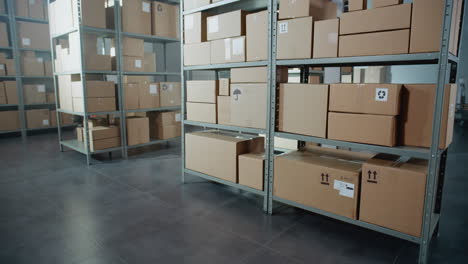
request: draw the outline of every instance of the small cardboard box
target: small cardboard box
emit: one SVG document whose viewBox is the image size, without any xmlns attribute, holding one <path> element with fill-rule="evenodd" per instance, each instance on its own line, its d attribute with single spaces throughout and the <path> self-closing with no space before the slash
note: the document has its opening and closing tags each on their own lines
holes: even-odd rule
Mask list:
<svg viewBox="0 0 468 264">
<path fill-rule="evenodd" d="M 217 105 L 212 103 L 195 103 L 189 102 L 186 104 L 187 110 L 187 120 L 195 121 L 199 122 L 212 123 L 216 124 L 217 122 Z"/>
<path fill-rule="evenodd" d="M 123 1 L 122 12 L 122 28 L 123 32 L 134 33 L 138 34 L 151 35 L 151 2 L 144 0 L 127 0 Z"/>
<path fill-rule="evenodd" d="M 184 65 L 186 66 L 201 65 L 207 65 L 211 63 L 211 42 L 201 42 L 203 43 L 185 44 L 184 47 Z"/>
<path fill-rule="evenodd" d="M 385 55 L 400 54 L 404 54 L 408 53 L 409 44 L 410 30 L 406 29 L 407 30 L 401 30 L 381 32 L 341 36 L 339 38 L 339 57 L 358 56 Z"/>
<path fill-rule="evenodd" d="M 143 57 L 125 56 L 123 56 L 123 65 L 124 71 L 129 72 L 144 72 L 144 68 Z"/>
<path fill-rule="evenodd" d="M 195 80 L 186 82 L 187 96 L 187 102 L 210 103 L 215 104 L 218 94 L 219 85 L 219 81 L 215 80 L 206 80 L 204 81 Z"/>
<path fill-rule="evenodd" d="M 327 131 L 327 120 L 328 98 L 329 89 L 328 85 L 312 84 L 294 84 L 280 84 L 279 99 L 278 129 L 279 131 L 325 138 Z"/>
<path fill-rule="evenodd" d="M 127 130 L 127 145 L 130 146 L 142 144 L 147 143 L 150 141 L 149 130 L 149 118 L 147 117 L 129 117 L 131 118 L 127 118 L 126 122 Z"/>
<path fill-rule="evenodd" d="M 211 0 L 183 0 L 184 2 L 184 10 L 188 10 L 193 9 L 207 5 L 209 5 L 211 2 Z"/>
<path fill-rule="evenodd" d="M 267 104 L 266 106 L 267 87 L 267 83 L 251 83 L 249 84 L 232 84 L 231 87 L 232 91 L 231 96 L 231 112 L 230 123 L 235 126 L 265 129 L 267 117 L 266 116 Z"/>
<path fill-rule="evenodd" d="M 9 37 L 7 28 L 7 24 L 3 22 L 0 22 L 0 47 L 8 47 L 10 46 L 9 41 Z"/>
<path fill-rule="evenodd" d="M 181 125 L 179 124 L 180 125 L 163 126 L 159 128 L 158 127 L 157 135 L 156 139 L 160 139 L 162 140 L 174 138 L 182 136 L 181 135 Z"/>
<path fill-rule="evenodd" d="M 47 102 L 46 85 L 44 84 L 33 84 L 35 85 L 29 84 L 24 84 L 23 87 L 25 100 L 25 104 L 44 104 Z"/>
<path fill-rule="evenodd" d="M 167 139 L 181 136 L 181 115 L 179 110 L 174 112 L 149 112 L 148 115 L 150 123 L 150 137 L 156 139 Z"/>
<path fill-rule="evenodd" d="M 149 72 L 153 73 L 157 71 L 156 66 L 156 54 L 151 52 L 152 53 L 146 53 L 145 51 L 143 59 L 143 71 L 145 72 Z"/>
<path fill-rule="evenodd" d="M 87 97 L 116 97 L 115 90 L 115 83 L 110 81 L 87 80 L 84 82 L 86 83 Z M 82 81 L 77 81 L 73 80 L 71 84 L 72 97 L 84 97 L 84 90 Z"/>
<path fill-rule="evenodd" d="M 17 22 L 18 29 L 18 36 L 19 46 L 22 48 L 27 48 L 49 50 L 50 48 L 50 44 L 49 29 L 47 24 L 36 23 L 28 22 Z"/>
<path fill-rule="evenodd" d="M 330 1 L 316 0 L 280 0 L 279 3 L 280 4 L 279 11 L 279 19 L 283 19 L 305 17 L 310 16 L 314 17 L 314 20 L 323 20 L 337 18 L 338 12 L 338 8 L 336 4 Z"/>
<path fill-rule="evenodd" d="M 226 78 L 222 78 L 220 79 L 219 80 L 219 95 L 228 96 L 230 95 L 230 79 Z"/>
<path fill-rule="evenodd" d="M 230 70 L 231 82 L 232 84 L 237 83 L 266 83 L 268 80 L 267 67 L 248 67 L 246 68 L 233 68 Z"/>
<path fill-rule="evenodd" d="M 47 103 L 48 103 L 52 104 L 56 102 L 55 99 L 55 93 L 53 92 L 47 92 L 46 96 L 47 98 Z"/>
<path fill-rule="evenodd" d="M 313 28 L 313 17 L 304 17 L 300 18 L 278 21 L 277 50 L 277 59 L 308 59 L 312 57 L 312 50 Z"/>
<path fill-rule="evenodd" d="M 239 184 L 252 188 L 263 191 L 264 179 L 264 173 L 265 153 L 248 153 L 246 154 L 239 155 Z"/>
<path fill-rule="evenodd" d="M 37 128 L 50 127 L 50 121 L 49 110 L 47 109 L 37 109 L 33 110 L 27 110 L 26 112 L 27 128 L 32 129 Z"/>
<path fill-rule="evenodd" d="M 314 24 L 313 54 L 313 58 L 334 58 L 338 56 L 338 43 L 339 19 L 333 19 L 331 20 L 316 21 Z"/>
<path fill-rule="evenodd" d="M 222 39 L 211 41 L 211 53 L 210 60 L 211 64 L 229 63 L 238 62 L 245 62 L 245 36 L 238 37 L 232 38 Z"/>
<path fill-rule="evenodd" d="M 402 3 L 402 0 L 373 0 L 373 8 L 385 7 L 387 6 L 398 5 Z"/>
<path fill-rule="evenodd" d="M 140 83 L 124 83 L 124 87 L 125 105 L 125 109 L 130 110 L 140 109 L 139 108 L 139 101 Z"/>
<path fill-rule="evenodd" d="M 178 39 L 179 37 L 179 5 L 170 4 L 159 2 L 154 1 L 152 4 L 152 34 L 157 36 Z"/>
<path fill-rule="evenodd" d="M 29 56 L 23 55 L 22 58 L 22 65 L 23 75 L 28 76 L 44 76 L 45 72 L 44 61 L 42 57 Z"/>
<path fill-rule="evenodd" d="M 139 109 L 155 108 L 159 108 L 160 104 L 160 99 L 159 84 L 157 83 L 140 83 L 138 91 L 139 91 Z"/>
<path fill-rule="evenodd" d="M 97 97 L 89 98 L 90 97 L 86 98 L 87 102 L 87 112 L 105 112 L 116 111 L 116 98 L 114 97 Z M 84 98 L 79 98 L 75 97 L 71 100 L 73 100 L 73 111 L 78 112 L 84 112 Z"/>
<path fill-rule="evenodd" d="M 7 104 L 18 104 L 18 96 L 17 92 L 16 81 L 4 81 L 5 91 L 6 96 L 7 100 Z"/>
<path fill-rule="evenodd" d="M 246 18 L 246 22 L 247 26 L 246 31 L 246 57 L 247 61 L 258 61 L 267 60 L 268 44 L 268 10 L 263 11 L 247 15 Z"/>
<path fill-rule="evenodd" d="M 160 107 L 165 107 L 180 106 L 181 104 L 181 86 L 180 82 L 161 82 L 160 85 Z"/>
<path fill-rule="evenodd" d="M 124 56 L 143 57 L 144 55 L 144 40 L 142 39 L 131 38 L 127 37 L 123 37 L 122 40 L 122 48 L 123 50 L 122 55 Z"/>
<path fill-rule="evenodd" d="M 231 100 L 230 96 L 218 96 L 217 101 L 217 118 L 218 124 L 229 125 L 230 125 L 230 121 L 231 111 L 230 112 L 231 106 Z"/>
<path fill-rule="evenodd" d="M 206 42 L 207 41 L 206 26 L 206 14 L 201 12 L 190 14 L 184 16 L 184 43 L 187 44 Z"/>
<path fill-rule="evenodd" d="M 15 63 L 14 59 L 6 59 L 4 65 L 6 69 L 6 75 L 8 76 L 12 76 L 16 75 L 16 72 Z"/>
<path fill-rule="evenodd" d="M 206 174 L 215 177 L 236 183 L 238 182 L 238 155 L 253 152 L 260 152 L 264 150 L 264 139 L 260 137 L 254 137 L 241 134 L 211 131 L 199 132 L 189 133 L 185 135 L 186 139 L 186 144 L 185 148 L 186 152 L 185 161 L 188 169 Z"/>
<path fill-rule="evenodd" d="M 348 0 L 348 11 L 356 11 L 363 10 L 367 8 L 367 0 Z M 375 3 L 375 0 L 374 1 Z"/>
<path fill-rule="evenodd" d="M 230 12 L 221 14 L 207 17 L 207 39 L 211 41 L 212 40 L 224 39 L 227 38 L 243 36 L 245 35 L 246 19 L 246 12 L 241 10 L 237 10 Z"/>
<path fill-rule="evenodd" d="M 400 112 L 400 102 L 402 85 L 397 84 L 330 84 L 329 107 L 329 111 L 336 112 L 358 113 L 397 116 Z"/>
<path fill-rule="evenodd" d="M 28 0 L 15 0 L 15 11 L 17 16 L 25 17 L 29 17 L 29 7 Z"/>
<path fill-rule="evenodd" d="M 93 151 L 100 150 L 117 147 L 121 145 L 120 136 L 120 130 L 118 126 L 111 126 L 107 127 L 103 126 L 96 126 L 89 129 L 90 141 L 90 150 Z"/>
<path fill-rule="evenodd" d="M 417 237 L 421 236 L 427 173 L 428 169 L 428 165 L 426 160 L 411 159 L 406 162 L 402 162 L 399 156 L 385 155 L 379 155 L 363 164 L 362 170 L 360 212 L 359 220 L 366 222 L 398 231 Z"/>
<path fill-rule="evenodd" d="M 361 143 L 388 146 L 396 146 L 396 128 L 397 124 L 395 116 L 374 115 L 341 113 L 329 112 L 328 117 L 328 138 L 330 139 L 347 141 Z"/>
<path fill-rule="evenodd" d="M 21 129 L 20 128 L 19 111 L 0 111 L 0 120 L 2 120 L 0 123 L 0 131 L 5 131 Z"/>
<path fill-rule="evenodd" d="M 106 28 L 106 10 L 105 6 L 106 4 L 106 0 L 93 0 L 91 1 L 81 1 L 81 10 L 83 25 L 91 27 L 100 28 Z"/>
</svg>

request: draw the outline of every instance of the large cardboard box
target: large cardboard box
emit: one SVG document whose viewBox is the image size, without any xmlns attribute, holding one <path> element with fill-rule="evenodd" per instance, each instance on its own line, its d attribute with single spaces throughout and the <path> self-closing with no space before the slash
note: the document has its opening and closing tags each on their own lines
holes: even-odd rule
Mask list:
<svg viewBox="0 0 468 264">
<path fill-rule="evenodd" d="M 180 82 L 161 82 L 160 85 L 160 105 L 161 107 L 165 107 L 180 106 L 181 104 L 181 86 Z"/>
<path fill-rule="evenodd" d="M 230 125 L 230 121 L 231 111 L 230 112 L 231 106 L 231 97 L 229 96 L 218 96 L 217 101 L 217 118 L 218 124 L 229 125 Z"/>
<path fill-rule="evenodd" d="M 149 112 L 148 115 L 150 123 L 150 137 L 157 139 L 167 139 L 181 136 L 181 115 L 179 110 L 175 112 Z"/>
<path fill-rule="evenodd" d="M 37 109 L 33 110 L 27 110 L 26 113 L 27 128 L 32 129 L 37 128 L 50 127 L 50 121 L 49 110 L 47 109 Z"/>
<path fill-rule="evenodd" d="M 23 87 L 25 102 L 25 104 L 44 104 L 47 102 L 46 89 L 46 85 L 44 84 L 24 84 Z"/>
<path fill-rule="evenodd" d="M 139 108 L 142 109 L 155 108 L 159 108 L 160 104 L 160 99 L 159 84 L 157 83 L 140 83 L 138 92 L 139 100 Z"/>
<path fill-rule="evenodd" d="M 201 12 L 190 14 L 184 16 L 184 43 L 187 44 L 195 43 L 199 43 L 207 41 L 206 20 L 206 14 Z"/>
<path fill-rule="evenodd" d="M 1 119 L 0 126 L 0 131 L 18 130 L 20 127 L 19 112 L 17 111 L 0 111 L 0 121 Z"/>
<path fill-rule="evenodd" d="M 184 47 L 184 65 L 186 66 L 201 65 L 207 65 L 211 63 L 211 42 L 201 42 L 203 43 L 185 44 Z"/>
<path fill-rule="evenodd" d="M 396 146 L 396 127 L 397 125 L 395 116 L 359 114 L 341 113 L 329 112 L 328 117 L 328 138 L 330 139 L 347 141 L 361 143 L 389 146 Z"/>
<path fill-rule="evenodd" d="M 7 28 L 7 24 L 2 22 L 0 22 L 0 47 L 8 47 L 10 46 L 9 41 L 9 37 Z"/>
<path fill-rule="evenodd" d="M 265 129 L 267 116 L 266 115 L 267 106 L 266 102 L 267 94 L 267 83 L 252 83 L 248 84 L 231 84 L 232 91 L 231 98 L 231 112 L 230 123 L 235 126 Z"/>
<path fill-rule="evenodd" d="M 400 140 L 402 145 L 420 147 L 430 147 L 431 143 L 433 118 L 434 112 L 436 88 L 435 84 L 405 84 L 402 93 L 402 112 L 400 118 Z M 440 142 L 439 147 L 444 150 L 451 144 L 453 135 L 455 112 L 455 108 L 457 93 L 457 86 L 454 84 L 445 86 L 444 104 L 443 107 L 441 128 L 440 133 Z"/>
<path fill-rule="evenodd" d="M 28 22 L 17 22 L 18 31 L 19 45 L 22 48 L 42 49 L 46 50 L 50 50 L 50 41 L 48 25 L 44 24 Z"/>
<path fill-rule="evenodd" d="M 248 153 L 246 154 L 239 155 L 239 174 L 238 176 L 239 180 L 239 184 L 252 188 L 263 191 L 264 179 L 264 175 L 265 153 Z"/>
<path fill-rule="evenodd" d="M 330 86 L 329 111 L 336 112 L 359 113 L 385 115 L 390 115 L 397 116 L 400 112 L 400 99 L 402 85 L 396 84 L 331 84 Z"/>
<path fill-rule="evenodd" d="M 144 64 L 143 62 L 144 58 L 142 57 L 127 56 L 123 56 L 123 67 L 125 72 L 144 72 Z"/>
<path fill-rule="evenodd" d="M 6 96 L 8 105 L 9 104 L 18 104 L 18 94 L 17 92 L 16 81 L 4 81 L 5 91 Z"/>
<path fill-rule="evenodd" d="M 229 96 L 230 94 L 230 79 L 226 78 L 221 78 L 218 80 L 219 84 L 219 95 L 225 96 Z"/>
<path fill-rule="evenodd" d="M 411 10 L 412 4 L 408 3 L 406 4 L 386 7 L 352 12 L 343 13 L 340 18 L 340 35 L 364 33 L 382 31 L 404 29 L 409 29 L 411 26 Z"/>
<path fill-rule="evenodd" d="M 275 196 L 346 217 L 353 219 L 357 219 L 358 209 L 358 200 L 360 178 L 361 164 L 355 160 L 351 160 L 340 157 L 334 157 L 330 154 L 322 155 L 318 153 L 296 151 L 288 154 L 277 156 L 275 159 L 275 177 L 273 193 Z"/>
<path fill-rule="evenodd" d="M 201 80 L 203 81 L 196 80 L 186 81 L 187 97 L 187 102 L 210 103 L 215 104 L 218 95 L 219 85 L 219 81 L 215 80 Z"/>
<path fill-rule="evenodd" d="M 327 131 L 327 119 L 328 99 L 329 89 L 328 85 L 312 84 L 289 84 L 280 84 L 279 97 L 279 104 L 278 127 L 279 131 L 325 138 Z"/>
<path fill-rule="evenodd" d="M 131 38 L 127 37 L 123 37 L 122 40 L 122 55 L 124 56 L 143 57 L 144 55 L 144 40 L 142 39 Z"/>
<path fill-rule="evenodd" d="M 211 131 L 199 132 L 190 133 L 185 135 L 186 143 L 185 148 L 186 152 L 185 163 L 188 169 L 206 174 L 215 177 L 236 183 L 238 182 L 238 156 L 242 154 L 253 152 L 260 152 L 264 150 L 264 139 L 260 137 L 253 137 L 242 134 Z"/>
<path fill-rule="evenodd" d="M 348 0 L 348 11 L 356 11 L 363 10 L 367 8 L 367 0 Z M 375 0 L 374 1 L 375 3 Z"/>
<path fill-rule="evenodd" d="M 72 78 L 74 77 L 79 79 L 79 74 L 77 78 L 76 75 L 58 75 L 57 78 L 58 89 L 59 101 L 60 109 L 64 110 L 73 111 L 72 86 Z"/>
<path fill-rule="evenodd" d="M 130 146 L 142 144 L 147 143 L 150 141 L 149 130 L 149 118 L 147 117 L 129 117 L 131 118 L 127 118 L 126 122 L 127 130 L 127 145 Z"/>
<path fill-rule="evenodd" d="M 426 160 L 411 159 L 406 162 L 401 161 L 400 157 L 389 155 L 380 155 L 364 163 L 362 168 L 363 172 L 361 185 L 360 215 L 359 220 L 366 222 L 398 231 L 417 237 L 421 236 L 423 214 L 427 173 L 428 173 L 428 164 Z"/>
<path fill-rule="evenodd" d="M 5 59 L 4 63 L 6 70 L 6 75 L 8 76 L 12 76 L 16 75 L 16 72 L 15 63 L 14 59 Z"/>
<path fill-rule="evenodd" d="M 230 71 L 231 83 L 266 83 L 268 80 L 267 67 L 247 67 L 245 68 L 232 68 Z"/>
<path fill-rule="evenodd" d="M 18 16 L 25 17 L 29 17 L 29 7 L 28 0 L 15 0 L 15 5 L 14 3 L 15 11 L 16 15 Z"/>
<path fill-rule="evenodd" d="M 247 24 L 246 33 L 246 55 L 247 61 L 258 61 L 267 60 L 268 44 L 268 10 L 263 11 L 247 15 L 246 18 L 246 26 Z"/>
<path fill-rule="evenodd" d="M 85 81 L 87 93 L 85 97 L 116 97 L 115 84 L 114 82 L 110 81 L 87 80 Z M 72 85 L 72 97 L 84 97 L 84 91 L 83 82 L 80 80 L 72 80 L 71 87 Z"/>
<path fill-rule="evenodd" d="M 90 143 L 90 150 L 93 151 L 101 150 L 109 148 L 119 147 L 121 145 L 120 136 L 120 128 L 117 126 L 111 126 L 107 127 L 103 126 L 96 126 L 89 129 Z"/>
<path fill-rule="evenodd" d="M 279 19 L 295 18 L 311 16 L 314 17 L 314 20 L 323 20 L 336 18 L 338 14 L 338 8 L 336 4 L 330 1 L 318 0 L 279 0 Z"/>
<path fill-rule="evenodd" d="M 338 39 L 339 23 L 339 19 L 334 19 L 330 20 L 316 21 L 314 24 L 313 52 L 313 58 L 333 58 L 338 56 Z"/>
<path fill-rule="evenodd" d="M 22 57 L 22 67 L 23 75 L 28 76 L 45 76 L 44 58 L 40 57 L 36 57 L 33 52 L 33 54 L 30 54 L 24 53 Z"/>
<path fill-rule="evenodd" d="M 86 0 L 88 1 L 81 1 L 81 13 L 82 17 L 83 25 L 91 27 L 100 28 L 106 28 L 106 8 L 105 8 L 107 0 L 90 0 L 92 1 Z"/>
<path fill-rule="evenodd" d="M 410 30 L 406 29 L 407 30 L 401 30 L 381 32 L 351 35 L 341 36 L 339 38 L 339 57 L 358 56 L 383 55 L 402 54 L 408 54 Z"/>
<path fill-rule="evenodd" d="M 188 10 L 193 9 L 207 5 L 209 5 L 211 2 L 211 0 L 183 0 L 184 2 L 184 10 Z"/>
<path fill-rule="evenodd" d="M 312 57 L 312 50 L 313 28 L 313 17 L 305 17 L 303 18 L 299 18 L 286 20 L 282 21 L 278 21 L 277 50 L 277 59 L 307 59 Z"/>
<path fill-rule="evenodd" d="M 130 110 L 140 109 L 139 108 L 139 101 L 140 83 L 124 83 L 124 93 L 125 99 L 124 101 L 125 105 L 125 109 Z"/>
<path fill-rule="evenodd" d="M 383 7 L 387 6 L 398 5 L 402 3 L 402 0 L 373 0 L 373 6 L 374 8 Z"/>
<path fill-rule="evenodd" d="M 94 97 L 92 98 L 88 97 L 87 99 L 86 97 L 87 103 L 87 112 L 105 112 L 116 111 L 116 98 L 114 97 Z M 78 112 L 84 112 L 84 98 L 82 97 L 74 97 L 72 98 L 73 102 L 73 111 Z"/>
<path fill-rule="evenodd" d="M 217 123 L 217 105 L 213 103 L 198 103 L 188 102 L 186 103 L 187 111 L 187 120 L 209 123 Z"/>
<path fill-rule="evenodd" d="M 134 33 L 138 34 L 151 35 L 151 2 L 144 0 L 124 0 L 122 8 L 122 30 L 125 32 Z"/>
<path fill-rule="evenodd" d="M 179 5 L 170 4 L 159 2 L 154 1 L 152 4 L 152 34 L 158 36 L 177 39 L 179 38 Z"/>
<path fill-rule="evenodd" d="M 241 36 L 245 35 L 246 17 L 247 12 L 240 10 L 230 12 L 226 13 L 207 17 L 207 40 L 215 40 Z"/>
<path fill-rule="evenodd" d="M 450 40 L 450 45 L 449 51 L 456 56 L 458 56 L 458 52 L 460 39 L 461 34 L 460 33 L 462 20 L 463 6 L 463 0 L 454 0 L 453 13 Z"/>
<path fill-rule="evenodd" d="M 238 62 L 245 62 L 245 35 L 240 37 L 222 39 L 211 41 L 211 53 L 210 60 L 211 64 L 229 63 Z"/>
</svg>

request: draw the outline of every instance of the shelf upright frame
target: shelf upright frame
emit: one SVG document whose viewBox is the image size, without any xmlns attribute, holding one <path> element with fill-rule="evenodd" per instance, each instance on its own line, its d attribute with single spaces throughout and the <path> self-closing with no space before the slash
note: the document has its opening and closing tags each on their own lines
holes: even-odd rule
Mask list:
<svg viewBox="0 0 468 264">
<path fill-rule="evenodd" d="M 180 37 L 180 62 L 181 72 L 180 76 L 181 86 L 181 142 L 181 173 L 181 182 L 185 184 L 185 169 L 186 165 L 185 160 L 185 135 L 186 131 L 184 122 L 186 119 L 186 91 L 185 78 L 186 80 L 184 61 L 184 45 L 185 41 L 184 36 L 185 29 L 184 24 L 184 1 L 181 0 L 179 7 L 179 25 L 180 31 L 179 29 Z"/>
</svg>

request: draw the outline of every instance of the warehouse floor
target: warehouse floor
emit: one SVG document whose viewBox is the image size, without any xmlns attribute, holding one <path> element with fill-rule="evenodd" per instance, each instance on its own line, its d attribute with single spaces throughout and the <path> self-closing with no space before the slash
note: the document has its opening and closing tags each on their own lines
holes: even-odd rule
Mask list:
<svg viewBox="0 0 468 264">
<path fill-rule="evenodd" d="M 139 263 L 382 263 L 417 263 L 417 247 L 410 243 L 371 231 L 281 205 L 272 217 L 262 213 L 262 201 L 257 197 L 216 184 L 190 178 L 193 183 L 182 185 L 180 181 L 180 158 L 178 149 L 165 149 L 150 157 L 146 156 L 111 162 L 86 167 L 84 156 L 72 151 L 58 152 L 56 135 L 48 134 L 31 137 L 23 145 L 20 138 L 0 139 L 0 259 L 0 263 L 61 263 Z M 468 254 L 466 247 L 468 240 L 468 200 L 466 196 L 468 168 L 465 164 L 468 159 L 468 128 L 456 128 L 455 142 L 450 151 L 441 225 L 440 237 L 434 245 L 431 263 L 468 263 Z"/>
</svg>

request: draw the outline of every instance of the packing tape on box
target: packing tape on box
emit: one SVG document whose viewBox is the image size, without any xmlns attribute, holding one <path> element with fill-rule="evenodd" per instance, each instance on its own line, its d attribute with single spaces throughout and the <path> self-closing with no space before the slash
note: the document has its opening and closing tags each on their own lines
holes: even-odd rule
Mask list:
<svg viewBox="0 0 468 264">
<path fill-rule="evenodd" d="M 22 38 L 22 42 L 23 46 L 30 46 L 31 44 L 31 39 L 29 38 Z"/>
<path fill-rule="evenodd" d="M 49 125 L 49 120 L 42 120 L 42 125 L 47 126 Z"/>
<path fill-rule="evenodd" d="M 279 33 L 281 34 L 288 33 L 288 22 L 280 22 L 279 25 Z"/>
<path fill-rule="evenodd" d="M 219 31 L 218 16 L 213 16 L 208 18 L 208 33 L 215 33 Z"/>
<path fill-rule="evenodd" d="M 177 122 L 181 122 L 181 114 L 179 113 L 178 112 L 175 116 L 175 121 Z"/>
<path fill-rule="evenodd" d="M 225 60 L 231 60 L 231 39 L 224 39 L 225 53 Z"/>
<path fill-rule="evenodd" d="M 152 12 L 151 11 L 150 8 L 151 4 L 147 2 L 142 2 L 142 11 L 148 13 Z"/>
<path fill-rule="evenodd" d="M 45 93 L 45 85 L 37 85 L 37 91 L 41 93 Z"/>
<path fill-rule="evenodd" d="M 142 61 L 138 59 L 136 59 L 135 62 L 135 67 L 137 68 L 141 68 L 142 66 Z"/>
<path fill-rule="evenodd" d="M 244 52 L 244 38 L 237 38 L 232 40 L 232 53 L 235 57 L 237 55 L 242 55 Z"/>
<path fill-rule="evenodd" d="M 149 90 L 150 94 L 156 94 L 154 95 L 158 94 L 157 89 L 157 85 L 154 84 L 149 86 Z"/>
<path fill-rule="evenodd" d="M 187 30 L 192 30 L 194 26 L 194 15 L 189 15 L 185 16 L 184 24 L 184 28 Z"/>
</svg>

